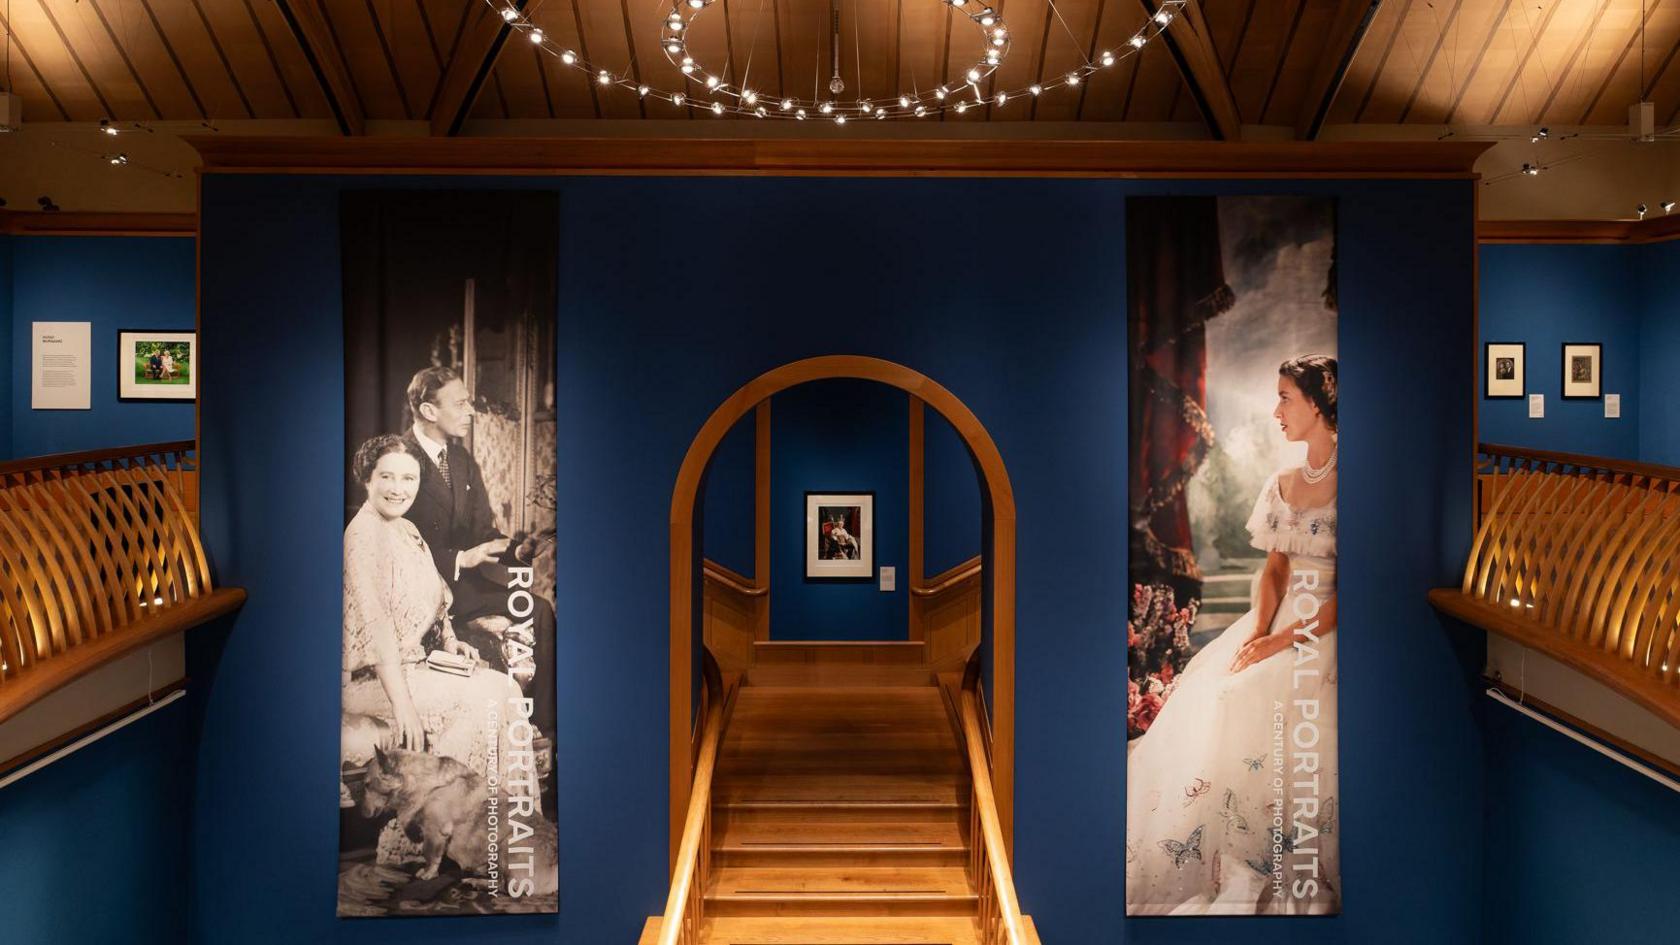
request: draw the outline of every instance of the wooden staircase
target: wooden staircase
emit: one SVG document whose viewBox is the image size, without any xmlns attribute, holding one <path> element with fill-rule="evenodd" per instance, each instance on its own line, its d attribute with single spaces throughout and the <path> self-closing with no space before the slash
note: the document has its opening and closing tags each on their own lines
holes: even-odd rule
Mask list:
<svg viewBox="0 0 1680 945">
<path fill-rule="evenodd" d="M 983 945 L 975 870 L 973 787 L 954 706 L 924 662 L 921 643 L 855 644 L 758 643 L 752 667 L 736 694 L 717 760 L 711 798 L 708 875 L 702 887 L 700 945 Z M 649 918 L 641 945 L 657 945 L 662 918 Z M 1029 943 L 1038 945 L 1028 920 Z"/>
</svg>

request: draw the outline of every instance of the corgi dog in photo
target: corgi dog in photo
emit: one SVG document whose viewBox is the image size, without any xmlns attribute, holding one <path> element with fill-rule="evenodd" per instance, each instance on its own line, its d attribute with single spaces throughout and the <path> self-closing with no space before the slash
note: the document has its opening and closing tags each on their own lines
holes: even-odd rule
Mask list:
<svg viewBox="0 0 1680 945">
<path fill-rule="evenodd" d="M 359 811 L 365 818 L 393 814 L 410 840 L 421 844 L 424 861 L 415 878 L 430 879 L 437 876 L 442 858 L 447 855 L 464 870 L 480 871 L 488 857 L 488 840 L 485 810 L 487 791 L 485 780 L 454 759 L 408 750 L 375 748 L 375 764 L 368 769 Z"/>
</svg>

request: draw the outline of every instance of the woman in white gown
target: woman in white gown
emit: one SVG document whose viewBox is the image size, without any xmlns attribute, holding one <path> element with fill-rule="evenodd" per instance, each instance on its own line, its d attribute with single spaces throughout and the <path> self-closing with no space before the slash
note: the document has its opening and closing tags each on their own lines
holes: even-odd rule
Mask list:
<svg viewBox="0 0 1680 945">
<path fill-rule="evenodd" d="M 1324 914 L 1339 911 L 1340 894 L 1336 704 L 1336 360 L 1312 354 L 1283 363 L 1278 376 L 1276 418 L 1287 441 L 1307 444 L 1306 464 L 1268 477 L 1247 524 L 1254 546 L 1267 554 L 1266 565 L 1254 576 L 1250 610 L 1190 659 L 1148 731 L 1128 746 L 1126 875 L 1128 915 Z"/>
</svg>

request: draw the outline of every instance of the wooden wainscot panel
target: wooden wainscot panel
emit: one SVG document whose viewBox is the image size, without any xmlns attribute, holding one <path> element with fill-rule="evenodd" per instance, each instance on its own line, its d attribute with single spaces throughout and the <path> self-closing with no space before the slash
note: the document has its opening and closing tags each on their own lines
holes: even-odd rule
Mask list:
<svg viewBox="0 0 1680 945">
<path fill-rule="evenodd" d="M 977 556 L 930 579 L 926 585 L 914 587 L 911 592 L 919 602 L 930 667 L 939 670 L 960 667 L 981 641 L 981 558 Z"/>
<path fill-rule="evenodd" d="M 744 673 L 752 664 L 753 644 L 766 589 L 760 588 L 743 576 L 708 559 L 703 565 L 704 585 L 704 641 L 723 671 Z"/>
</svg>

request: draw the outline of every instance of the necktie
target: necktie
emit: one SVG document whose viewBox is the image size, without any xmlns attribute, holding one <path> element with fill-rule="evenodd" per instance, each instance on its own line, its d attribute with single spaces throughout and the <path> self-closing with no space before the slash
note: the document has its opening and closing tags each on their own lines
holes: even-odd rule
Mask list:
<svg viewBox="0 0 1680 945">
<path fill-rule="evenodd" d="M 447 446 L 438 452 L 437 463 L 438 470 L 446 486 L 452 486 L 452 482 L 447 457 Z"/>
</svg>

